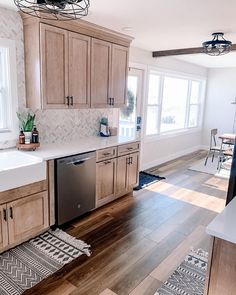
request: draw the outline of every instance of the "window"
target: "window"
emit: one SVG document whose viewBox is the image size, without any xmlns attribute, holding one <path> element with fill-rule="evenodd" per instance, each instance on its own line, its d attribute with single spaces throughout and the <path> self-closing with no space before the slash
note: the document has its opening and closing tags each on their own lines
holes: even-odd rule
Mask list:
<svg viewBox="0 0 236 295">
<path fill-rule="evenodd" d="M 0 140 L 7 140 L 15 138 L 18 127 L 16 116 L 17 106 L 16 79 L 16 56 L 15 45 L 14 41 L 0 38 Z"/>
<path fill-rule="evenodd" d="M 202 98 L 204 80 L 192 79 L 192 78 L 155 72 L 150 72 L 149 77 L 148 98 L 146 120 L 146 135 L 158 135 L 198 127 L 200 126 Z"/>
</svg>

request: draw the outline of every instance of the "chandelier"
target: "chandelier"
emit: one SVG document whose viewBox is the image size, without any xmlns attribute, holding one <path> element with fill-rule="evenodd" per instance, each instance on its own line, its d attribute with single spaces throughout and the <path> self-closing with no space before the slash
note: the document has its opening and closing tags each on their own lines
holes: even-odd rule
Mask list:
<svg viewBox="0 0 236 295">
<path fill-rule="evenodd" d="M 203 47 L 206 54 L 213 56 L 217 56 L 229 53 L 231 48 L 232 42 L 227 40 L 223 37 L 224 35 L 225 34 L 221 32 L 217 32 L 212 34 L 213 38 L 211 41 L 207 41 L 202 44 Z"/>
<path fill-rule="evenodd" d="M 24 13 L 37 17 L 50 20 L 65 20 L 78 19 L 88 15 L 88 9 L 90 5 L 90 0 L 14 0 L 15 5 Z"/>
</svg>

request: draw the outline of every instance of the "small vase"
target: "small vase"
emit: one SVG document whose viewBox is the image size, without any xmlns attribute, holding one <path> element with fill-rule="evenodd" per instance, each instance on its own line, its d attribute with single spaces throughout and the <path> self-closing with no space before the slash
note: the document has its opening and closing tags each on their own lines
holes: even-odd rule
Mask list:
<svg viewBox="0 0 236 295">
<path fill-rule="evenodd" d="M 28 132 L 24 131 L 25 139 L 25 144 L 30 144 L 32 140 L 32 132 Z"/>
</svg>

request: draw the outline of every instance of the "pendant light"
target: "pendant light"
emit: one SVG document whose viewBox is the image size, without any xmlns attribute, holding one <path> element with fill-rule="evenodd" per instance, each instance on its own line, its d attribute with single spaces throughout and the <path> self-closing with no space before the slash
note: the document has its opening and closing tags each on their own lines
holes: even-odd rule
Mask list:
<svg viewBox="0 0 236 295">
<path fill-rule="evenodd" d="M 225 34 L 221 32 L 217 32 L 212 34 L 213 38 L 211 41 L 207 41 L 202 44 L 203 47 L 206 54 L 213 56 L 217 56 L 229 53 L 231 48 L 232 42 L 227 40 L 223 37 L 224 35 Z"/>
<path fill-rule="evenodd" d="M 90 0 L 13 0 L 18 9 L 24 13 L 37 17 L 50 20 L 65 20 L 78 19 L 83 17 L 88 14 L 88 9 L 90 5 Z"/>
</svg>

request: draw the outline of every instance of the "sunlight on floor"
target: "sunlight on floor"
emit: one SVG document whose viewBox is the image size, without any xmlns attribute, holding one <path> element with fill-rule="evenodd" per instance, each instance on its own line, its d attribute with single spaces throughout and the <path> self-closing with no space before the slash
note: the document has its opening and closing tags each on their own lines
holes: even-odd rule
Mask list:
<svg viewBox="0 0 236 295">
<path fill-rule="evenodd" d="M 173 198 L 177 200 L 183 201 L 199 207 L 203 208 L 219 213 L 224 209 L 225 205 L 225 200 L 220 198 L 214 197 L 214 196 L 203 193 L 185 188 L 171 184 L 163 182 L 162 183 L 158 183 L 158 187 L 157 185 L 153 185 L 147 188 L 147 190 L 154 192 L 161 193 L 165 193 L 165 191 L 171 188 L 174 192 L 170 194 L 168 194 L 168 197 Z"/>
</svg>

